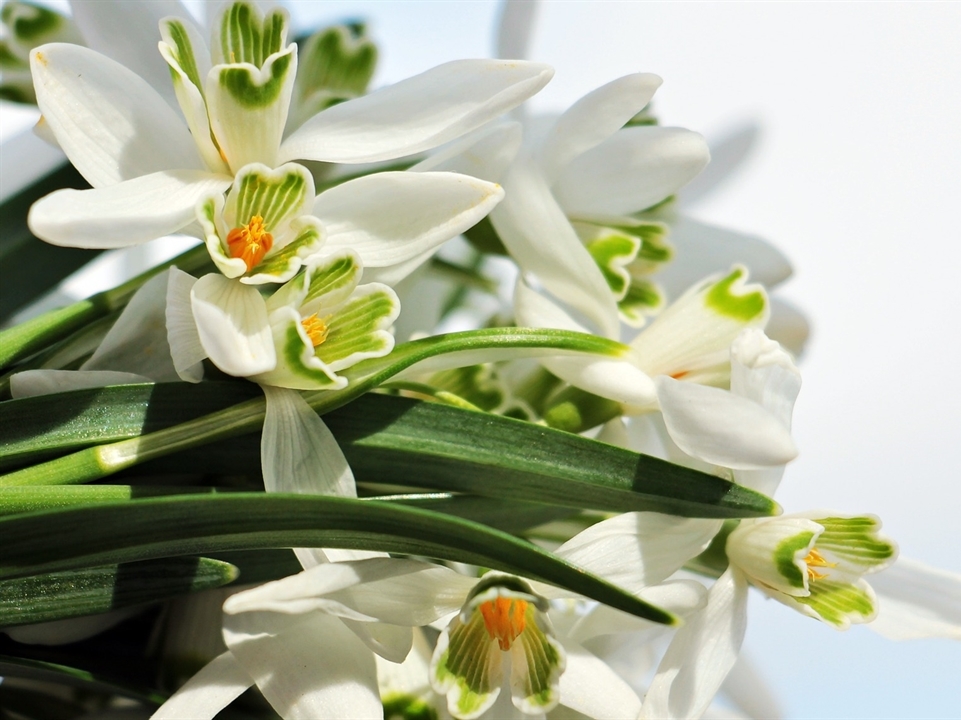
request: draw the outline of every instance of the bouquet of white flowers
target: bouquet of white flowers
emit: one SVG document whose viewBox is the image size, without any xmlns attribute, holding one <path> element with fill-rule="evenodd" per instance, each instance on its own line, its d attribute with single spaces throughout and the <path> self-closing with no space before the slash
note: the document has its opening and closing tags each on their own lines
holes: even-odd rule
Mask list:
<svg viewBox="0 0 961 720">
<path fill-rule="evenodd" d="M 0 311 L 18 320 L 0 331 L 0 683 L 1 717 L 308 718 L 696 718 L 705 715 L 737 659 L 745 630 L 749 587 L 838 630 L 877 618 L 911 636 L 958 635 L 961 578 L 900 559 L 876 516 L 831 509 L 784 513 L 771 497 L 797 450 L 790 431 L 807 322 L 769 294 L 791 273 L 785 256 L 764 242 L 685 217 L 676 198 L 710 161 L 708 145 L 695 131 L 661 125 L 651 105 L 662 79 L 646 72 L 614 78 L 554 117 L 535 117 L 524 104 L 551 80 L 553 69 L 525 58 L 533 2 L 504 4 L 495 59 L 456 60 L 389 86 L 368 90 L 379 53 L 359 21 L 294 34 L 287 10 L 242 0 L 211 4 L 199 19 L 177 2 L 73 1 L 70 16 L 27 2 L 7 2 L 0 59 L 2 97 L 40 108 L 36 132 L 72 165 L 36 163 L 2 205 L 7 233 L 0 254 L 5 280 Z M 80 266 L 148 245 L 165 256 L 108 290 L 52 310 L 34 301 Z"/>
</svg>

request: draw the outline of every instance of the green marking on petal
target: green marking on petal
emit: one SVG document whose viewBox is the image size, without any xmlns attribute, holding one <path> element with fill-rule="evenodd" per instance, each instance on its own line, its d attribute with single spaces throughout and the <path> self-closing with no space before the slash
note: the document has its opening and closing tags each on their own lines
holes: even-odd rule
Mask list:
<svg viewBox="0 0 961 720">
<path fill-rule="evenodd" d="M 830 551 L 832 555 L 864 568 L 880 569 L 896 557 L 897 548 L 894 543 L 878 536 L 881 523 L 876 517 L 861 516 L 852 518 L 834 517 L 814 520 L 826 528 L 816 543 L 819 549 Z"/>
<path fill-rule="evenodd" d="M 203 96 L 204 92 L 203 85 L 190 37 L 188 32 L 182 21 L 176 19 L 166 20 L 166 28 L 172 45 L 171 49 L 173 58 L 183 73 Z M 176 83 L 177 76 L 172 68 L 173 77 Z"/>
<path fill-rule="evenodd" d="M 866 587 L 845 583 L 832 582 L 828 580 L 819 580 L 810 583 L 810 596 L 793 598 L 798 603 L 809 608 L 822 620 L 839 628 L 847 627 L 852 622 L 857 623 L 870 621 L 876 613 L 874 598 Z"/>
<path fill-rule="evenodd" d="M 313 112 L 317 112 L 341 100 L 359 96 L 365 92 L 375 70 L 377 58 L 377 48 L 364 34 L 364 25 L 330 27 L 313 34 L 303 45 L 296 81 L 296 90 L 299 102 L 308 104 Z"/>
<path fill-rule="evenodd" d="M 308 292 L 304 300 L 304 307 L 310 307 L 312 312 L 314 305 L 318 306 L 336 304 L 347 298 L 359 281 L 362 273 L 362 268 L 357 257 L 351 253 L 326 259 L 323 263 L 313 266 Z"/>
<path fill-rule="evenodd" d="M 310 366 L 305 361 L 305 356 L 310 357 L 314 350 L 302 337 L 300 328 L 294 323 L 290 323 L 284 331 L 282 349 L 282 359 L 286 370 L 296 377 L 306 381 L 313 387 L 320 389 L 328 387 L 333 388 L 343 384 L 341 379 L 337 377 L 334 373 Z"/>
<path fill-rule="evenodd" d="M 743 293 L 736 293 L 732 290 L 736 284 L 746 278 L 747 272 L 744 268 L 739 267 L 709 288 L 705 296 L 705 303 L 709 308 L 722 315 L 727 316 L 746 323 L 760 316 L 765 312 L 767 305 L 766 295 L 760 288 Z"/>
<path fill-rule="evenodd" d="M 267 257 L 248 274 L 248 276 L 267 276 L 276 282 L 284 282 L 290 277 L 301 267 L 303 260 L 317 250 L 322 243 L 323 238 L 319 227 L 313 224 L 307 224 L 292 241 Z"/>
<path fill-rule="evenodd" d="M 524 631 L 519 638 L 523 652 L 527 671 L 523 679 L 522 698 L 525 712 L 548 712 L 559 702 L 559 678 L 566 665 L 566 659 L 563 649 L 558 642 L 540 627 L 538 611 L 533 605 L 528 605 L 526 613 L 527 617 Z"/>
<path fill-rule="evenodd" d="M 286 14 L 281 10 L 275 9 L 262 18 L 258 10 L 250 4 L 243 2 L 234 2 L 224 13 L 221 20 L 221 51 L 225 63 L 249 63 L 260 69 L 268 57 L 282 49 L 286 38 L 287 27 Z"/>
<path fill-rule="evenodd" d="M 662 308 L 665 302 L 665 296 L 658 285 L 649 281 L 633 278 L 624 296 L 618 303 L 619 312 L 623 320 L 630 325 L 637 327 L 644 324 L 647 316 L 654 314 Z"/>
<path fill-rule="evenodd" d="M 65 17 L 54 11 L 32 3 L 20 2 L 9 2 L 3 8 L 0 17 L 4 23 L 8 26 L 16 39 L 25 45 L 30 46 L 41 44 L 41 39 L 53 35 L 62 29 L 67 22 Z"/>
<path fill-rule="evenodd" d="M 274 171 L 262 165 L 247 166 L 238 174 L 230 193 L 228 213 L 238 226 L 245 224 L 255 216 L 260 216 L 269 232 L 274 233 L 281 229 L 282 225 L 303 214 L 313 200 L 314 188 L 312 178 L 306 168 L 293 164 L 288 164 Z"/>
<path fill-rule="evenodd" d="M 281 95 L 288 71 L 292 68 L 293 55 L 289 52 L 275 57 L 269 65 L 269 78 L 262 84 L 258 84 L 258 80 L 255 76 L 255 71 L 248 67 L 225 67 L 220 71 L 219 80 L 220 84 L 239 105 L 248 109 L 263 109 L 275 103 Z"/>
<path fill-rule="evenodd" d="M 630 274 L 625 267 L 634 260 L 640 248 L 639 238 L 626 234 L 610 232 L 598 237 L 587 244 L 587 249 L 593 259 L 600 269 L 612 292 L 618 300 L 624 297 L 629 287 L 631 278 Z"/>
<path fill-rule="evenodd" d="M 386 330 L 393 322 L 399 313 L 399 303 L 395 295 L 385 287 L 364 292 L 364 288 L 376 288 L 375 284 L 360 287 L 346 303 L 336 310 L 327 323 L 329 331 L 326 340 L 316 348 L 316 354 L 319 359 L 337 369 L 342 369 L 364 358 L 377 357 L 387 354 L 393 347 L 393 337 Z"/>
<path fill-rule="evenodd" d="M 437 691 L 449 695 L 449 707 L 455 716 L 477 716 L 493 704 L 500 690 L 501 658 L 494 641 L 487 632 L 483 618 L 478 612 L 472 612 L 466 623 L 455 617 L 448 629 L 448 645 L 431 668 L 431 681 Z"/>
<path fill-rule="evenodd" d="M 787 538 L 779 543 L 774 550 L 774 558 L 779 574 L 786 579 L 790 586 L 801 589 L 805 588 L 805 577 L 804 572 L 797 562 L 797 554 L 802 550 L 806 551 L 814 537 L 814 532 L 806 531 Z"/>
<path fill-rule="evenodd" d="M 384 720 L 438 720 L 437 711 L 423 699 L 407 694 L 392 694 L 381 699 L 384 709 Z"/>
</svg>

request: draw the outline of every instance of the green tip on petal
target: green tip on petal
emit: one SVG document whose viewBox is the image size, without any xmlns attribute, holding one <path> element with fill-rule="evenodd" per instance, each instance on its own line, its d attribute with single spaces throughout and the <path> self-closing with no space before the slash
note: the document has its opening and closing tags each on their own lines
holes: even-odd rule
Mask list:
<svg viewBox="0 0 961 720">
<path fill-rule="evenodd" d="M 805 568 L 799 564 L 798 554 L 802 552 L 806 555 L 815 536 L 815 532 L 807 531 L 784 539 L 776 546 L 774 552 L 774 560 L 779 573 L 791 587 L 805 589 Z"/>
<path fill-rule="evenodd" d="M 626 268 L 635 258 L 640 248 L 640 243 L 636 237 L 621 233 L 609 232 L 598 237 L 587 244 L 587 250 L 601 271 L 616 300 L 622 299 L 627 292 L 630 285 L 631 277 Z"/>
<path fill-rule="evenodd" d="M 0 18 L 9 29 L 16 40 L 28 47 L 42 44 L 53 40 L 58 33 L 64 29 L 68 22 L 67 18 L 54 11 L 36 4 L 24 2 L 9 2 L 4 5 Z"/>
<path fill-rule="evenodd" d="M 299 97 L 306 100 L 317 93 L 324 93 L 330 97 L 350 98 L 362 95 L 366 90 L 376 68 L 377 56 L 377 46 L 364 36 L 362 25 L 359 29 L 346 26 L 333 26 L 320 31 L 308 38 L 303 47 L 297 81 Z"/>
<path fill-rule="evenodd" d="M 221 18 L 220 29 L 220 46 L 223 62 L 232 64 L 249 63 L 258 68 L 262 67 L 267 58 L 283 49 L 287 34 L 287 16 L 285 11 L 276 8 L 262 17 L 256 6 L 245 2 L 235 2 L 226 8 Z"/>
<path fill-rule="evenodd" d="M 856 584 L 829 581 L 825 580 L 812 582 L 810 596 L 790 598 L 806 613 L 840 629 L 846 629 L 853 623 L 869 622 L 875 617 L 877 610 L 875 598 L 869 586 L 863 582 Z"/>
<path fill-rule="evenodd" d="M 172 76 L 175 83 L 179 81 L 179 75 L 176 71 L 178 68 L 197 89 L 203 97 L 204 88 L 190 35 L 185 25 L 181 20 L 173 18 L 162 21 L 162 32 L 169 50 L 164 56 L 170 64 L 176 63 L 177 68 L 171 67 Z"/>
<path fill-rule="evenodd" d="M 744 281 L 747 276 L 747 270 L 742 267 L 737 267 L 728 275 L 709 288 L 705 296 L 705 304 L 717 313 L 746 323 L 762 316 L 767 308 L 767 300 L 765 292 L 759 285 L 745 285 Z"/>
<path fill-rule="evenodd" d="M 898 550 L 894 542 L 878 535 L 882 523 L 876 516 L 858 516 L 849 518 L 839 517 L 816 518 L 815 521 L 824 527 L 824 531 L 817 540 L 817 548 L 827 551 L 848 563 L 859 566 L 862 572 L 874 572 L 886 567 L 896 558 Z"/>
<path fill-rule="evenodd" d="M 259 73 L 246 66 L 221 68 L 219 75 L 219 83 L 238 105 L 246 109 L 259 109 L 266 108 L 277 102 L 284 88 L 288 72 L 293 65 L 294 56 L 291 52 L 274 57 L 267 68 L 269 73 L 265 82 L 260 82 Z"/>
</svg>

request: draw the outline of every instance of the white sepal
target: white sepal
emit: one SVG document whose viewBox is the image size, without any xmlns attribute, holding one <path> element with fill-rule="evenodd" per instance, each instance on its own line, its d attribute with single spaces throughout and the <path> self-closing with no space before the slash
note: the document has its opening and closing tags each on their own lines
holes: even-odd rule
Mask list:
<svg viewBox="0 0 961 720">
<path fill-rule="evenodd" d="M 141 375 L 117 371 L 77 371 L 40 369 L 23 371 L 10 376 L 10 391 L 13 399 L 66 392 L 75 390 L 125 384 L 150 383 L 151 379 Z"/>
<path fill-rule="evenodd" d="M 283 142 L 278 158 L 280 162 L 301 159 L 348 163 L 376 162 L 409 155 L 436 147 L 479 127 L 517 105 L 541 89 L 551 78 L 553 70 L 545 65 L 527 62 L 490 60 L 460 60 L 447 63 L 368 95 L 336 105 L 314 116 Z"/>
<path fill-rule="evenodd" d="M 702 552 L 720 529 L 721 522 L 712 520 L 685 519 L 653 512 L 633 512 L 619 515 L 591 526 L 564 543 L 556 552 L 562 558 L 634 593 L 665 580 L 689 560 Z"/>
<path fill-rule="evenodd" d="M 222 710 L 254 684 L 253 680 L 240 664 L 231 652 L 227 651 L 213 659 L 181 687 L 151 716 L 150 720 L 179 720 L 188 717 L 198 720 L 212 720 Z"/>
<path fill-rule="evenodd" d="M 558 118 L 541 145 L 538 156 L 541 169 L 548 184 L 552 184 L 562 172 L 574 159 L 602 143 L 618 131 L 650 102 L 662 81 L 658 76 L 648 73 L 636 73 L 619 78 L 592 91 L 578 100 Z"/>
<path fill-rule="evenodd" d="M 192 309 L 190 295 L 197 279 L 175 267 L 170 267 L 166 297 L 166 309 L 165 313 L 167 336 L 170 354 L 175 369 L 181 380 L 188 382 L 199 382 L 203 376 L 203 367 L 202 362 L 207 356 L 200 339 Z"/>
<path fill-rule="evenodd" d="M 667 429 L 673 441 L 687 454 L 710 463 L 734 469 L 749 469 L 784 465 L 797 456 L 798 452 L 790 433 L 773 414 L 757 403 L 724 390 L 677 380 L 662 374 L 654 379 L 658 398 Z"/>
<path fill-rule="evenodd" d="M 82 175 L 96 188 L 110 186 L 136 177 L 174 168 L 205 169 L 188 129 L 179 115 L 147 82 L 123 66 L 83 46 L 56 43 L 38 47 L 31 55 L 31 68 L 34 75 L 38 106 L 58 143 Z"/>
<path fill-rule="evenodd" d="M 572 160 L 562 172 L 553 187 L 558 202 L 569 215 L 628 215 L 653 206 L 676 192 L 699 173 L 708 163 L 710 156 L 706 142 L 700 134 L 685 129 L 654 126 L 641 126 L 623 129 L 589 151 Z"/>
<path fill-rule="evenodd" d="M 868 627 L 886 638 L 897 640 L 937 637 L 944 637 L 961 641 L 961 575 L 926 565 L 908 558 L 901 557 L 890 567 L 871 577 L 871 585 L 875 591 L 878 603 L 878 615 Z"/>
<path fill-rule="evenodd" d="M 228 177 L 199 170 L 167 170 L 146 175 L 117 184 L 86 190 L 60 189 L 33 204 L 28 215 L 28 223 L 32 232 L 45 241 L 61 246 L 106 249 L 138 244 L 177 232 L 194 220 L 196 203 L 208 195 L 222 192 L 231 183 Z"/>
<path fill-rule="evenodd" d="M 224 615 L 224 638 L 228 647 L 277 713 L 288 720 L 366 720 L 379 716 L 383 710 L 377 687 L 376 668 L 372 653 L 338 618 L 322 613 L 313 613 L 303 617 L 266 613 L 245 613 L 238 615 Z"/>
<path fill-rule="evenodd" d="M 327 232 L 326 252 L 352 248 L 361 257 L 364 267 L 383 267 L 402 263 L 437 248 L 440 244 L 472 226 L 491 211 L 505 194 L 498 185 L 455 173 L 443 172 L 426 173 L 384 172 L 369 175 L 339 185 L 320 194 L 314 203 L 313 214 L 320 218 Z"/>
<path fill-rule="evenodd" d="M 266 399 L 266 409 L 261 446 L 261 456 L 265 490 L 271 492 L 329 495 L 343 497 L 357 497 L 356 488 L 351 470 L 333 435 L 321 419 L 297 392 L 283 388 L 263 386 Z"/>
<path fill-rule="evenodd" d="M 646 696 L 638 720 L 684 720 L 698 718 L 705 712 L 737 658 L 746 628 L 746 619 L 748 584 L 738 569 L 733 567 L 724 572 L 709 591 L 707 605 L 679 629 L 660 664 Z"/>
</svg>

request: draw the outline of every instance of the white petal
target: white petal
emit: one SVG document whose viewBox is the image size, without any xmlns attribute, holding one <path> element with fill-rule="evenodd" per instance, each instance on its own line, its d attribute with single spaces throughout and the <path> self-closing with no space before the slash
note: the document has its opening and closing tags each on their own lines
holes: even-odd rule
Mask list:
<svg viewBox="0 0 961 720">
<path fill-rule="evenodd" d="M 149 378 L 131 373 L 112 371 L 27 370 L 13 375 L 10 382 L 11 395 L 14 399 L 112 385 L 147 383 L 152 382 Z"/>
<path fill-rule="evenodd" d="M 600 144 L 622 128 L 628 121 L 648 104 L 662 81 L 658 76 L 647 73 L 638 73 L 619 78 L 600 87 L 581 98 L 559 117 L 545 139 L 538 156 L 541 167 L 548 184 L 553 184 L 563 170 L 577 157 Z"/>
<path fill-rule="evenodd" d="M 961 575 L 929 566 L 902 556 L 890 567 L 870 577 L 870 583 L 875 592 L 879 604 L 878 616 L 867 627 L 890 639 L 898 640 L 933 637 L 945 637 L 961 641 Z"/>
<path fill-rule="evenodd" d="M 162 272 L 147 281 L 134 295 L 91 357 L 79 367 L 85 371 L 117 371 L 145 376 L 156 382 L 173 382 L 180 379 L 174 367 L 167 339 L 166 317 L 165 313 L 168 279 L 168 272 Z"/>
<path fill-rule="evenodd" d="M 37 49 L 30 56 L 40 110 L 60 146 L 80 172 L 94 188 L 108 186 L 143 175 L 171 169 L 205 169 L 190 133 L 180 116 L 140 77 L 116 62 L 84 47 L 65 44 L 50 44 Z"/>
<path fill-rule="evenodd" d="M 263 385 L 266 400 L 266 409 L 261 446 L 261 456 L 265 490 L 271 492 L 329 495 L 344 497 L 357 497 L 353 475 L 342 452 L 329 429 L 297 391 Z"/>
<path fill-rule="evenodd" d="M 336 618 L 319 612 L 302 618 L 268 613 L 248 613 L 224 617 L 224 638 L 228 647 L 274 709 L 287 720 L 366 720 L 382 716 L 383 710 L 378 691 L 373 653 Z"/>
<path fill-rule="evenodd" d="M 211 273 L 199 279 L 191 290 L 191 303 L 201 343 L 210 360 L 227 374 L 243 377 L 272 370 L 277 362 L 265 302 L 256 288 Z"/>
<path fill-rule="evenodd" d="M 523 59 L 528 57 L 528 47 L 536 10 L 538 3 L 530 0 L 508 0 L 502 4 L 501 16 L 498 25 L 496 55 L 501 58 L 510 59 Z"/>
<path fill-rule="evenodd" d="M 671 297 L 676 297 L 696 282 L 711 274 L 724 271 L 736 262 L 749 268 L 753 280 L 771 289 L 792 275 L 793 270 L 786 256 L 770 243 L 759 237 L 700 222 L 682 214 L 671 225 L 669 238 L 676 250 L 674 262 L 668 263 L 658 272 L 657 279 Z"/>
<path fill-rule="evenodd" d="M 182 380 L 189 382 L 199 382 L 203 375 L 202 361 L 208 356 L 203 348 L 193 315 L 190 295 L 197 279 L 173 266 L 169 273 L 166 300 L 166 318 L 167 338 L 174 367 Z"/>
<path fill-rule="evenodd" d="M 141 243 L 174 233 L 188 225 L 195 218 L 195 204 L 207 195 L 223 192 L 231 181 L 226 176 L 195 170 L 169 170 L 140 177 L 107 187 L 87 190 L 62 189 L 46 196 L 32 206 L 28 216 L 28 223 L 33 233 L 52 244 L 70 247 L 101 248 L 117 248 Z"/>
<path fill-rule="evenodd" d="M 565 639 L 564 646 L 567 656 L 567 667 L 560 677 L 560 702 L 565 706 L 597 720 L 619 720 L 636 717 L 641 707 L 641 701 L 627 683 L 622 679 L 604 662 L 573 641 Z"/>
<path fill-rule="evenodd" d="M 760 126 L 757 121 L 749 119 L 731 131 L 719 140 L 712 139 L 710 143 L 711 153 L 711 161 L 707 168 L 685 188 L 680 201 L 684 207 L 697 203 L 714 192 L 742 167 L 745 160 L 752 155 L 755 150 L 760 133 Z"/>
<path fill-rule="evenodd" d="M 563 544 L 556 552 L 561 557 L 634 593 L 648 586 L 660 583 L 705 549 L 720 529 L 722 522 L 713 520 L 687 519 L 651 512 L 635 512 L 622 514 L 591 526 Z"/>
<path fill-rule="evenodd" d="M 655 126 L 640 126 L 621 130 L 596 147 L 573 160 L 564 170 L 553 187 L 558 202 L 569 215 L 626 215 L 645 209 L 660 202 L 678 190 L 700 172 L 709 160 L 709 151 L 702 136 L 688 130 Z"/>
<path fill-rule="evenodd" d="M 606 398 L 635 405 L 646 405 L 654 401 L 656 395 L 652 379 L 628 359 L 609 358 L 598 356 L 581 355 L 568 357 L 545 357 L 541 362 L 548 370 L 572 385 Z M 515 316 L 519 327 L 554 328 L 588 333 L 587 329 L 580 325 L 549 299 L 530 288 L 523 278 L 519 278 L 515 291 Z"/>
<path fill-rule="evenodd" d="M 333 106 L 309 120 L 282 144 L 279 161 L 303 159 L 349 163 L 375 162 L 414 154 L 440 145 L 473 130 L 517 105 L 541 89 L 550 79 L 554 71 L 546 65 L 516 61 L 480 60 L 458 60 L 441 65 L 416 76 L 362 97 Z"/>
<path fill-rule="evenodd" d="M 539 172 L 530 162 L 519 160 L 511 166 L 504 180 L 506 196 L 491 215 L 491 221 L 508 250 L 524 271 L 534 273 L 546 289 L 586 316 L 607 337 L 616 338 L 619 328 L 617 306 L 603 275 L 579 239 Z"/>
<path fill-rule="evenodd" d="M 517 122 L 508 122 L 481 128 L 465 137 L 442 148 L 410 169 L 416 172 L 441 171 L 461 173 L 491 182 L 499 182 L 507 169 L 516 157 L 522 143 L 522 125 Z"/>
<path fill-rule="evenodd" d="M 789 430 L 770 412 L 756 403 L 721 389 L 676 380 L 664 375 L 654 378 L 658 397 L 666 426 L 671 437 L 683 451 L 697 458 L 723 467 L 748 469 L 782 465 L 797 457 L 797 451 Z"/>
<path fill-rule="evenodd" d="M 327 232 L 326 250 L 353 249 L 359 254 L 365 266 L 381 267 L 402 263 L 428 251 L 473 225 L 490 212 L 503 196 L 500 186 L 467 176 L 447 172 L 424 173 L 384 172 L 365 176 L 330 189 L 318 196 L 314 206 L 314 215 L 320 218 Z"/>
<path fill-rule="evenodd" d="M 211 719 L 254 684 L 253 680 L 237 661 L 233 654 L 227 651 L 210 662 L 180 688 L 151 716 L 151 720 L 180 720 L 187 717 L 197 720 Z"/>
<path fill-rule="evenodd" d="M 731 568 L 717 580 L 709 593 L 707 606 L 678 631 L 662 661 L 646 696 L 639 718 L 660 720 L 698 718 L 704 713 L 737 658 L 746 627 L 747 583 L 736 569 Z"/>
</svg>

